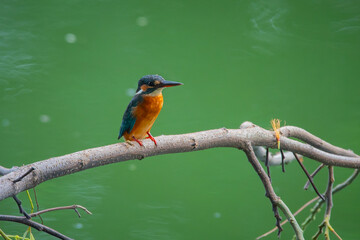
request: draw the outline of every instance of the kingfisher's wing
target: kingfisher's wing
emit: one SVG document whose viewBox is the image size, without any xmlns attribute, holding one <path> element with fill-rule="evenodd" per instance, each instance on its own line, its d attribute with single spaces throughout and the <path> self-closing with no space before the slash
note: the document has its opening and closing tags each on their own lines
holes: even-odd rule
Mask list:
<svg viewBox="0 0 360 240">
<path fill-rule="evenodd" d="M 130 102 L 123 116 L 122 123 L 121 125 L 119 134 L 118 139 L 120 139 L 123 135 L 126 132 L 130 133 L 136 121 L 136 119 L 132 112 L 133 112 L 134 107 L 136 107 L 142 100 L 143 99 L 142 96 L 137 94 L 133 98 Z"/>
</svg>

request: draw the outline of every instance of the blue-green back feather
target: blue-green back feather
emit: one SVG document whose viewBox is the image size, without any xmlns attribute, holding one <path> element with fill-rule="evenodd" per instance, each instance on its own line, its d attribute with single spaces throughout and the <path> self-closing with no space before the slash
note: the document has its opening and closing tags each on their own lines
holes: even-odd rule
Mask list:
<svg viewBox="0 0 360 240">
<path fill-rule="evenodd" d="M 126 132 L 130 133 L 136 121 L 136 119 L 134 115 L 133 114 L 133 110 L 143 99 L 142 95 L 140 94 L 136 94 L 132 99 L 129 104 L 123 116 L 122 122 L 119 133 L 118 139 L 120 139 L 123 135 Z"/>
</svg>

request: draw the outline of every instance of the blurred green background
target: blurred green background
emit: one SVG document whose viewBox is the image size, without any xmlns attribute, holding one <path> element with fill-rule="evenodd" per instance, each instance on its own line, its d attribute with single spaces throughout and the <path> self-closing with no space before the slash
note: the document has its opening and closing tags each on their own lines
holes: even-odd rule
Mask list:
<svg viewBox="0 0 360 240">
<path fill-rule="evenodd" d="M 243 121 L 251 121 L 265 128 L 270 128 L 270 119 L 279 118 L 288 125 L 299 126 L 334 144 L 360 153 L 360 81 L 360 5 L 358 1 L 195 1 L 183 0 L 155 1 L 66 0 L 8 1 L 2 0 L 0 8 L 0 165 L 8 167 L 21 165 L 89 148 L 116 143 L 122 115 L 141 77 L 147 74 L 159 74 L 169 80 L 184 82 L 184 86 L 164 90 L 164 107 L 152 130 L 153 135 L 178 134 L 224 127 L 237 129 Z M 94 215 L 78 218 L 73 211 L 61 211 L 43 215 L 46 224 L 75 239 L 252 239 L 273 227 L 275 223 L 269 200 L 265 198 L 263 185 L 243 153 L 234 149 L 212 149 L 198 152 L 166 155 L 104 166 L 46 182 L 36 188 L 41 209 L 58 206 L 77 204 L 87 207 Z M 360 232 L 360 183 L 357 179 L 352 185 L 335 196 L 331 224 L 343 239 L 359 240 Z M 293 211 L 315 196 L 314 190 L 301 190 L 306 178 L 297 163 L 287 165 L 285 175 L 278 166 L 272 169 L 272 179 L 276 191 Z M 17 207 L 11 198 L 0 202 L 0 214 L 18 214 Z M 22 234 L 26 228 L 17 224 L 0 222 L 0 228 L 9 234 Z M 353 170 L 336 168 L 336 184 L 346 179 Z M 315 233 L 323 215 L 323 210 L 305 234 L 307 240 Z M 315 178 L 319 190 L 324 191 L 326 186 L 327 170 Z M 281 239 L 289 239 L 293 236 L 291 227 L 285 226 Z M 319 164 L 306 158 L 304 164 L 311 172 Z M 34 230 L 36 239 L 54 239 L 49 236 Z M 23 193 L 18 195 L 29 211 L 27 196 Z M 310 212 L 307 208 L 298 218 L 301 223 Z M 277 239 L 275 233 L 266 239 Z"/>
</svg>

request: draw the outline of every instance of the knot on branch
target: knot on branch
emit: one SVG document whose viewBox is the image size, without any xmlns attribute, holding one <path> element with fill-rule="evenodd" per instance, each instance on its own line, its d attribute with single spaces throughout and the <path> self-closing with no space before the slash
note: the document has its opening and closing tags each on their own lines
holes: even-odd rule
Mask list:
<svg viewBox="0 0 360 240">
<path fill-rule="evenodd" d="M 225 127 L 221 128 L 225 133 L 228 133 L 230 131 L 226 128 Z"/>
<path fill-rule="evenodd" d="M 191 144 L 192 149 L 196 149 L 198 146 L 197 142 L 195 138 L 191 138 L 192 143 Z"/>
<path fill-rule="evenodd" d="M 141 154 L 139 156 L 138 154 L 136 158 L 139 160 L 141 160 L 145 158 L 145 155 Z"/>
</svg>

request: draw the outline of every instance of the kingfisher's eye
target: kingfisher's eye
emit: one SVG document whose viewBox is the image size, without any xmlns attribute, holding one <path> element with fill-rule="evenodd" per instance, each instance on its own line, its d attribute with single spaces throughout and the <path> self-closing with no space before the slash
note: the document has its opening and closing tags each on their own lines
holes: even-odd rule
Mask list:
<svg viewBox="0 0 360 240">
<path fill-rule="evenodd" d="M 148 86 L 149 85 L 150 86 L 154 86 L 154 82 L 149 82 Z"/>
</svg>

